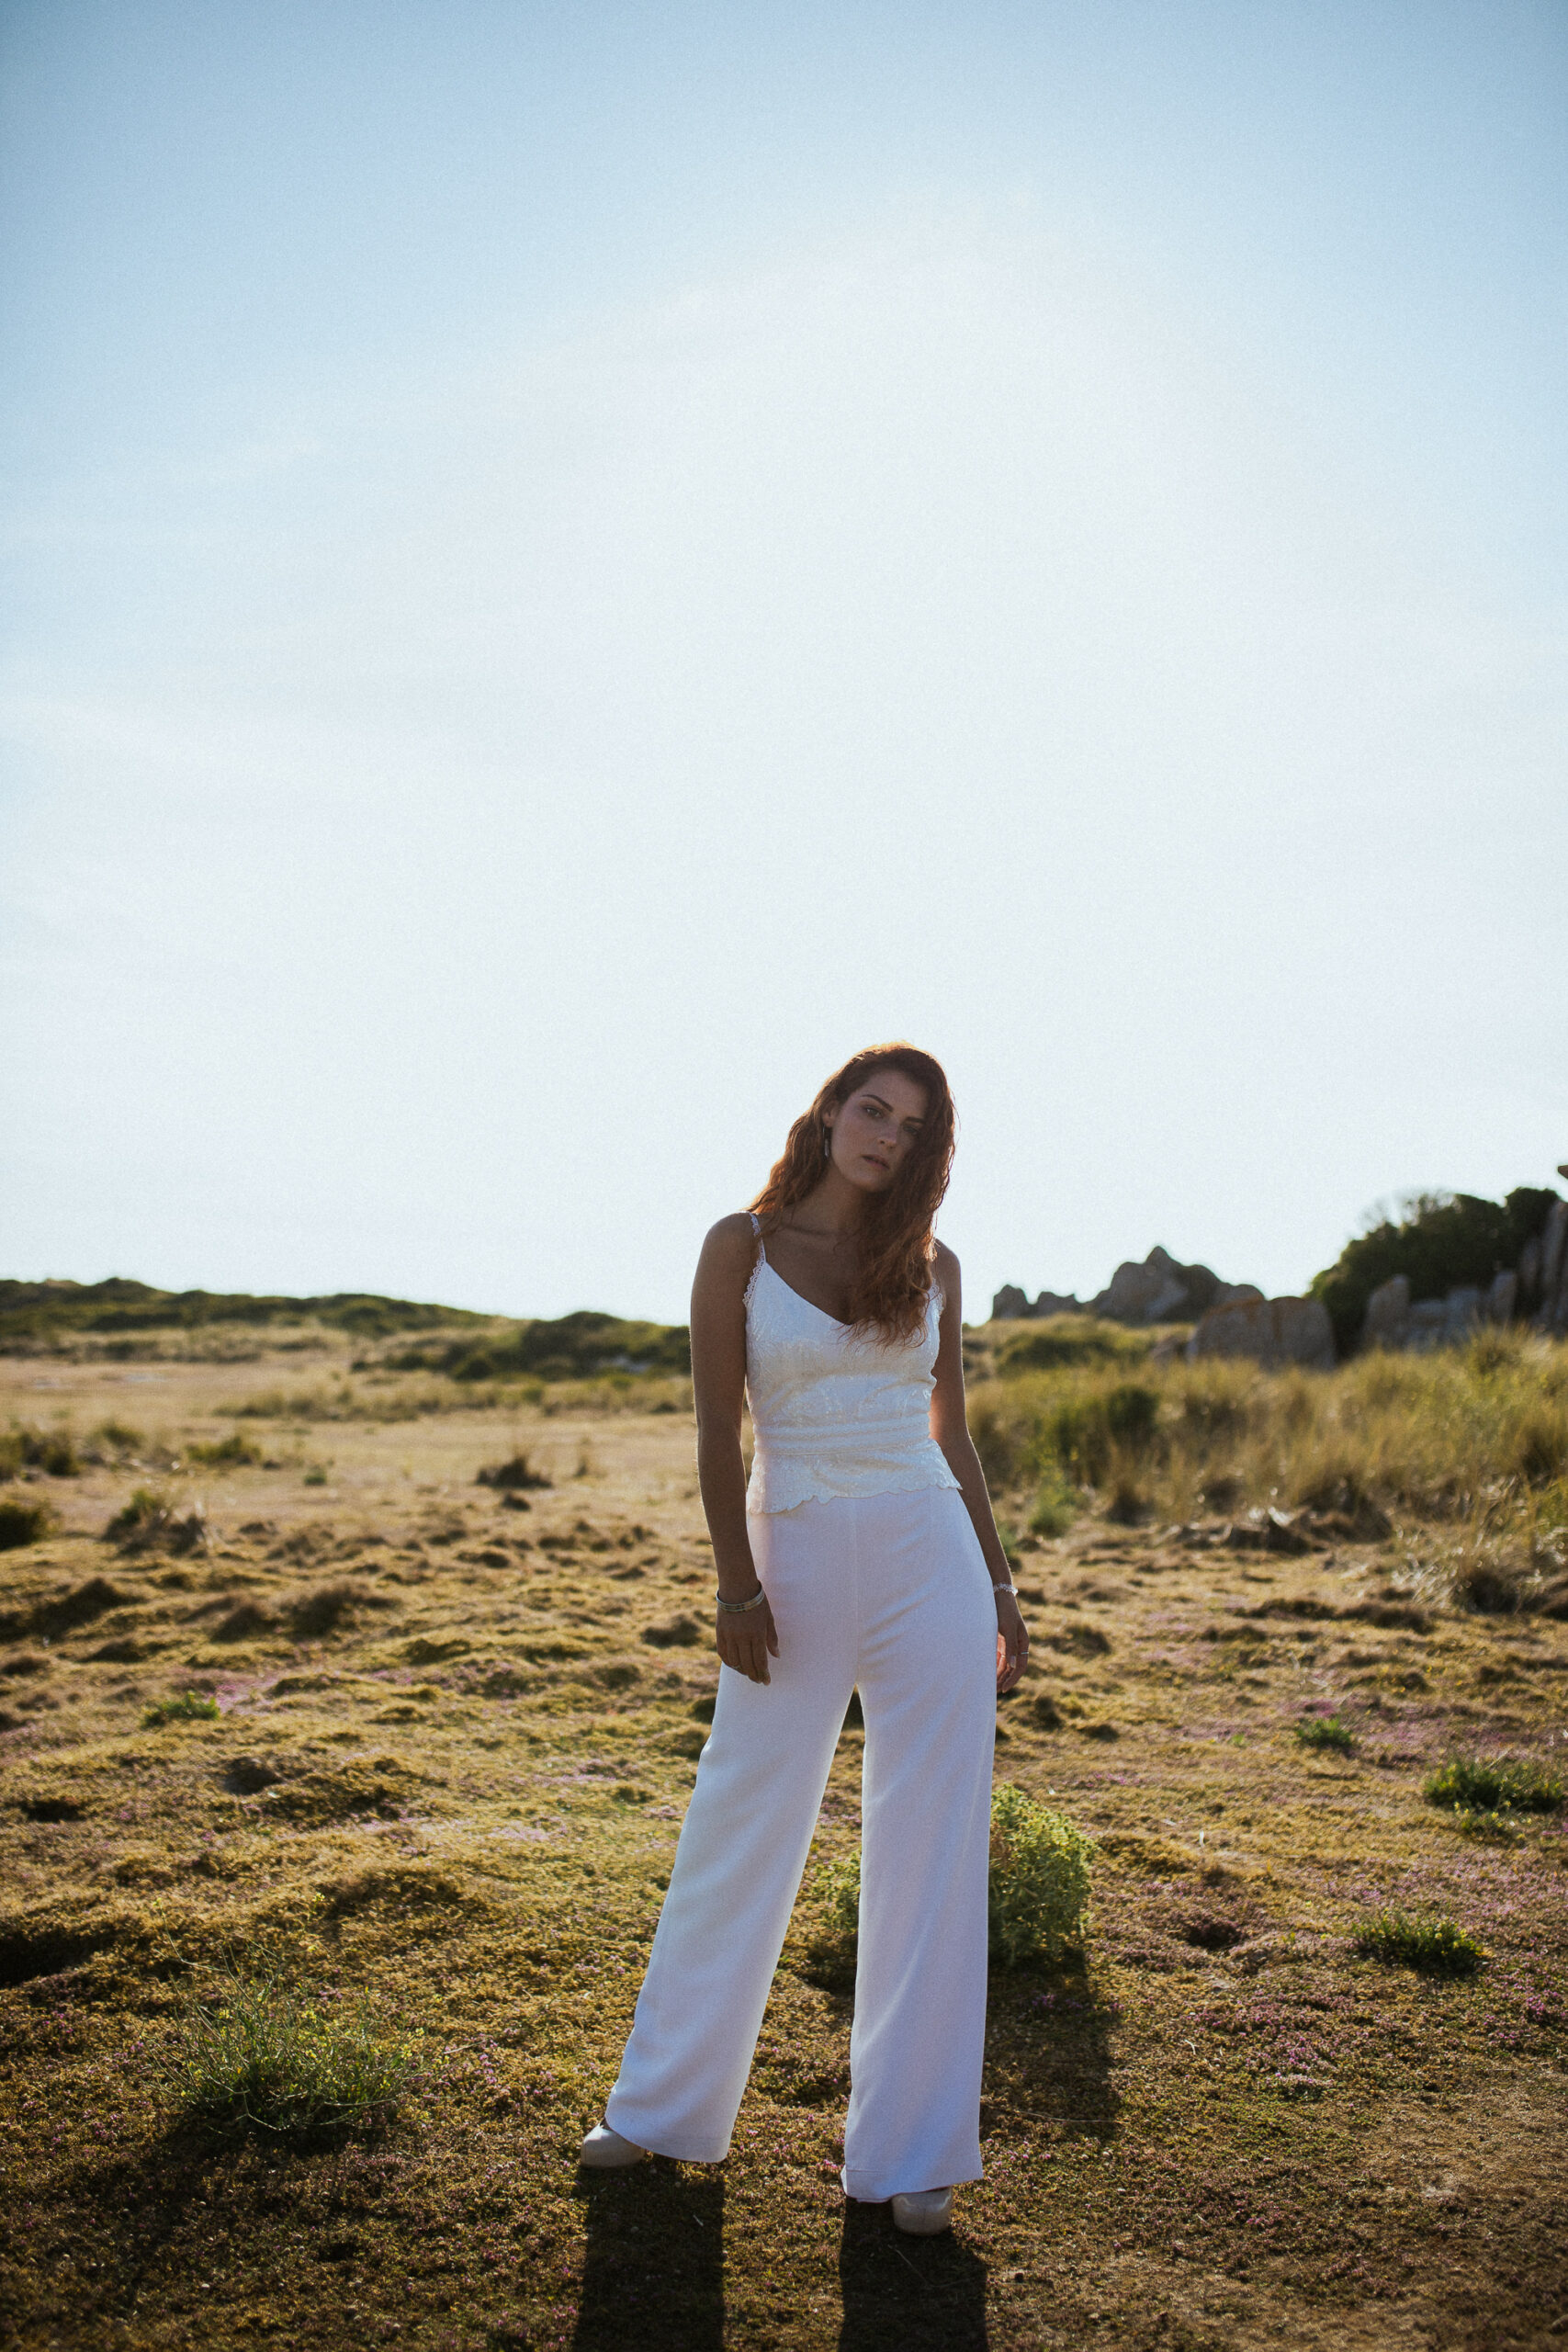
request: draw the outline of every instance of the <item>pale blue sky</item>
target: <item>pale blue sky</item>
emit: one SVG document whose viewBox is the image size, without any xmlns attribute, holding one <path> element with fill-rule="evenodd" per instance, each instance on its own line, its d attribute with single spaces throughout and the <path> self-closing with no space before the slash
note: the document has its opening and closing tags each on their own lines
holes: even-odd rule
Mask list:
<svg viewBox="0 0 1568 2352">
<path fill-rule="evenodd" d="M 679 1317 L 705 1226 L 748 1196 L 826 1069 L 872 1037 L 908 1034 L 948 1061 L 964 1128 L 943 1231 L 965 1261 L 972 1313 L 1003 1279 L 1089 1291 L 1155 1241 L 1280 1291 L 1301 1285 L 1377 1199 L 1435 1184 L 1496 1193 L 1568 1159 L 1563 462 L 1568 17 L 1559 5 L 1217 5 L 659 6 L 13 1 L 0 6 L 6 638 L 0 687 L 5 1023 L 0 1272 L 265 1289 L 370 1288 L 528 1313 L 588 1305 Z"/>
</svg>

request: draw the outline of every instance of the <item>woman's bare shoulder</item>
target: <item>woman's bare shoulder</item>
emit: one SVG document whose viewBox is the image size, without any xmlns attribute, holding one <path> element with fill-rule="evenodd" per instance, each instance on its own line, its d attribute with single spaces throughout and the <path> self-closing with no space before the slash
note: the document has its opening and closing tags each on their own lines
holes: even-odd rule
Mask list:
<svg viewBox="0 0 1568 2352">
<path fill-rule="evenodd" d="M 703 1265 L 719 1270 L 743 1268 L 749 1272 L 756 1250 L 756 1238 L 750 1213 L 739 1212 L 722 1217 L 712 1226 L 705 1238 L 702 1254 Z"/>
<path fill-rule="evenodd" d="M 961 1271 L 959 1261 L 954 1252 L 942 1241 L 933 1241 L 933 1264 L 937 1278 L 944 1291 L 950 1291 L 959 1281 Z"/>
</svg>

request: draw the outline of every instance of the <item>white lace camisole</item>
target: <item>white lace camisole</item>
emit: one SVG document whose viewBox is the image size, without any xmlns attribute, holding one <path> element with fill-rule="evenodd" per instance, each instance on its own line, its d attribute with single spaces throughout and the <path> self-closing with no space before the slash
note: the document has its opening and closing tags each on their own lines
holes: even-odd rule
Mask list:
<svg viewBox="0 0 1568 2352">
<path fill-rule="evenodd" d="M 938 1350 L 942 1295 L 933 1283 L 923 1328 L 914 1340 L 886 1344 L 854 1330 L 808 1302 L 775 1273 L 761 1245 L 746 1290 L 747 1387 L 756 1441 L 747 1510 L 758 1514 L 787 1511 L 806 1501 L 932 1487 L 957 1489 L 958 1483 L 929 1430 L 929 1406 Z"/>
</svg>

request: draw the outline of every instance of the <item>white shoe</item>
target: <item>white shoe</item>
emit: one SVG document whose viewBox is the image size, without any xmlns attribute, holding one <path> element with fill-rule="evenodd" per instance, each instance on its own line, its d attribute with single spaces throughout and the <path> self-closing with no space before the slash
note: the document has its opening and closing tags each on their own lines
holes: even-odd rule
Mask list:
<svg viewBox="0 0 1568 2352">
<path fill-rule="evenodd" d="M 949 2188 L 895 2195 L 891 2200 L 894 2222 L 902 2233 L 912 2234 L 937 2234 L 951 2228 L 953 2191 Z"/>
<path fill-rule="evenodd" d="M 644 2160 L 649 2153 L 615 2132 L 604 2122 L 593 2128 L 584 2140 L 580 2154 L 580 2165 L 592 2168 L 611 2168 L 626 2167 Z"/>
</svg>

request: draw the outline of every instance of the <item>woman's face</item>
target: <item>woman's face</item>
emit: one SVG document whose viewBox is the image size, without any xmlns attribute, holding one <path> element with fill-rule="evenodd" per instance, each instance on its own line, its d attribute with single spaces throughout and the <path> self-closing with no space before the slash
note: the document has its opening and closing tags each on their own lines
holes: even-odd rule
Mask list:
<svg viewBox="0 0 1568 2352">
<path fill-rule="evenodd" d="M 894 1069 L 874 1071 L 835 1110 L 829 1110 L 832 1163 L 838 1171 L 856 1187 L 872 1193 L 885 1190 L 892 1182 L 920 1133 L 928 1107 L 927 1088 Z"/>
</svg>

